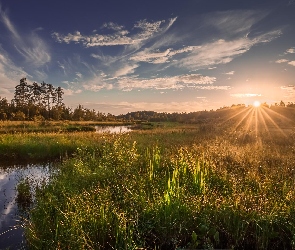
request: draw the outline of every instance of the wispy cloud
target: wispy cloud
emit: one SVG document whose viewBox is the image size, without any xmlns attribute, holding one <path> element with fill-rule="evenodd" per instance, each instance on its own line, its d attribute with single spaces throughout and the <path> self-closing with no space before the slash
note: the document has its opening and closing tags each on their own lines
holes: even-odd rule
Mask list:
<svg viewBox="0 0 295 250">
<path fill-rule="evenodd" d="M 147 78 L 139 78 L 135 76 L 131 77 L 125 77 L 109 78 L 105 76 L 96 76 L 87 81 L 83 83 L 83 87 L 87 90 L 95 91 L 99 91 L 103 89 L 116 89 L 124 91 L 129 91 L 137 89 L 147 89 L 164 90 L 173 89 L 175 90 L 187 88 L 197 89 L 214 90 L 222 90 L 229 89 L 229 86 L 213 86 L 212 84 L 216 81 L 215 77 L 204 76 L 197 74 L 188 74 L 184 75 L 181 75 L 169 77 Z"/>
<path fill-rule="evenodd" d="M 36 30 L 30 33 L 30 35 L 20 35 L 16 28 L 10 20 L 7 14 L 2 9 L 0 4 L 0 19 L 5 25 L 8 30 L 12 34 L 13 42 L 14 40 L 16 50 L 24 57 L 26 62 L 37 68 L 42 66 L 47 63 L 50 62 L 51 58 L 48 47 L 45 43 L 35 32 L 41 29 Z"/>
<path fill-rule="evenodd" d="M 223 74 L 230 75 L 234 75 L 235 71 L 231 71 L 229 72 Z"/>
<path fill-rule="evenodd" d="M 281 31 L 274 31 L 261 35 L 253 39 L 246 37 L 239 38 L 231 40 L 227 40 L 221 39 L 212 42 L 206 43 L 201 46 L 195 48 L 190 54 L 176 62 L 177 65 L 189 68 L 202 67 L 220 64 L 225 64 L 231 62 L 234 58 L 243 54 L 248 51 L 254 46 L 258 44 L 263 43 L 269 42 L 274 39 L 281 35 Z"/>
<path fill-rule="evenodd" d="M 176 18 L 168 19 L 168 25 L 165 20 L 153 22 L 149 22 L 146 20 L 142 20 L 135 23 L 133 29 L 140 31 L 134 34 L 133 34 L 122 26 L 117 24 L 111 23 L 104 24 L 103 27 L 113 30 L 114 32 L 110 34 L 102 34 L 82 35 L 80 31 L 77 31 L 73 33 L 69 33 L 66 35 L 60 34 L 57 32 L 52 33 L 52 37 L 56 39 L 57 42 L 61 43 L 63 42 L 68 44 L 72 42 L 77 43 L 82 43 L 85 47 L 104 46 L 127 45 L 134 45 L 149 39 L 158 34 L 166 31 L 176 20 Z"/>
<path fill-rule="evenodd" d="M 25 76 L 29 76 L 29 74 L 23 70 L 23 69 L 16 66 L 9 57 L 8 53 L 3 49 L 0 44 L 0 96 L 2 92 L 6 97 L 11 98 L 12 98 L 14 90 L 14 87 L 18 84 L 19 80 L 20 79 Z"/>
<path fill-rule="evenodd" d="M 43 40 L 39 38 L 36 34 L 32 33 L 32 35 L 31 36 L 27 38 L 27 43 L 30 45 L 26 45 L 24 41 L 19 42 L 17 46 L 15 46 L 17 51 L 25 58 L 26 62 L 38 68 L 46 64 L 51 61 L 51 56 L 46 45 Z"/>
<path fill-rule="evenodd" d="M 112 22 L 107 22 L 109 23 L 104 23 L 101 28 L 103 28 L 110 29 L 115 31 L 119 31 L 123 30 L 124 26 L 120 25 L 117 24 Z M 96 32 L 95 30 L 94 32 Z"/>
<path fill-rule="evenodd" d="M 277 63 L 285 63 L 289 61 L 285 59 L 284 59 L 280 59 L 275 62 Z"/>
<path fill-rule="evenodd" d="M 130 74 L 134 73 L 135 69 L 140 65 L 137 64 L 125 64 L 127 65 L 123 65 L 125 66 L 121 68 L 114 73 L 114 77 L 124 76 Z"/>
<path fill-rule="evenodd" d="M 287 63 L 290 65 L 295 66 L 295 61 L 291 61 Z"/>
<path fill-rule="evenodd" d="M 20 39 L 20 37 L 14 26 L 10 20 L 8 16 L 5 11 L 2 10 L 2 7 L 0 3 L 0 14 L 1 20 L 5 25 L 10 32 L 12 33 L 15 38 Z"/>
<path fill-rule="evenodd" d="M 290 98 L 294 98 L 295 96 L 295 85 L 289 85 L 287 86 L 281 86 L 281 90 L 282 90 L 286 93 L 285 96 L 285 97 Z"/>
<path fill-rule="evenodd" d="M 170 77 L 154 78 L 150 79 L 130 78 L 132 77 L 118 79 L 118 88 L 124 91 L 129 91 L 135 89 L 155 89 L 159 90 L 168 89 L 181 89 L 186 88 L 203 89 L 207 87 L 201 85 L 213 84 L 217 79 L 214 77 L 204 76 L 197 74 L 188 74 L 186 75 L 182 75 Z"/>
<path fill-rule="evenodd" d="M 231 37 L 236 36 L 244 36 L 245 34 L 249 34 L 252 26 L 268 14 L 260 11 L 248 10 L 247 11 L 241 10 L 230 10 L 228 11 L 221 11 L 205 15 L 203 22 L 206 27 L 214 27 L 215 31 L 219 33 L 218 35 L 229 36 Z"/>
<path fill-rule="evenodd" d="M 65 96 L 72 96 L 76 94 L 79 94 L 83 91 L 80 89 L 75 89 L 77 90 L 66 88 L 64 88 L 63 91 Z"/>
<path fill-rule="evenodd" d="M 258 97 L 262 96 L 261 94 L 253 93 L 237 93 L 235 94 L 231 94 L 230 96 L 238 98 L 245 98 Z"/>
<path fill-rule="evenodd" d="M 167 49 L 164 51 L 163 52 L 159 51 L 152 51 L 148 48 L 144 49 L 144 50 L 137 53 L 130 57 L 130 60 L 141 62 L 146 62 L 150 63 L 157 64 L 168 62 L 169 62 L 169 59 L 173 57 L 175 55 L 193 51 L 195 49 L 199 47 L 197 46 L 188 46 L 177 50 L 173 50 L 172 48 Z"/>
</svg>

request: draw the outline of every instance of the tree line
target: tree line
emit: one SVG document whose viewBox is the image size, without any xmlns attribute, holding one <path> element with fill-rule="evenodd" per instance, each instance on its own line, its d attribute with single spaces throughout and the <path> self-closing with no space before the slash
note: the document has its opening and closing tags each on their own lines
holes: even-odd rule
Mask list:
<svg viewBox="0 0 295 250">
<path fill-rule="evenodd" d="M 44 82 L 40 83 L 34 82 L 30 84 L 27 83 L 26 78 L 22 78 L 17 86 L 15 86 L 14 98 L 10 101 L 10 104 L 6 98 L 0 98 L 0 120 L 27 120 L 31 121 L 50 120 L 98 121 L 143 121 L 156 122 L 169 121 L 174 122 L 201 123 L 211 119 L 218 119 L 227 116 L 231 112 L 235 112 L 235 109 L 239 108 L 240 109 L 247 108 L 245 104 L 240 104 L 229 106 L 225 106 L 216 110 L 178 113 L 173 113 L 149 111 L 136 111 L 116 116 L 109 113 L 107 114 L 86 108 L 79 104 L 74 110 L 64 105 L 63 100 L 63 89 Z M 273 105 L 269 105 L 265 102 L 260 105 L 271 109 L 282 108 L 295 108 L 295 103 L 291 102 L 285 104 L 282 100 L 280 103 L 276 103 Z M 295 114 L 292 110 L 292 115 Z"/>
<path fill-rule="evenodd" d="M 81 105 L 73 110 L 65 105 L 63 102 L 63 89 L 60 87 L 55 87 L 51 84 L 45 83 L 44 81 L 41 83 L 33 82 L 32 84 L 28 84 L 26 78 L 21 78 L 19 84 L 15 86 L 14 97 L 10 103 L 5 97 L 0 99 L 0 120 L 33 120 L 35 121 L 46 120 L 105 120 L 110 114 L 106 115 L 96 111 L 85 108 Z"/>
</svg>

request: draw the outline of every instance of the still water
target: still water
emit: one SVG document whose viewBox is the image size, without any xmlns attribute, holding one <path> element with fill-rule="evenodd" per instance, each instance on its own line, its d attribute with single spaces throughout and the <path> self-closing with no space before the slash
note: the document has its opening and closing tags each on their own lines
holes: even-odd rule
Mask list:
<svg viewBox="0 0 295 250">
<path fill-rule="evenodd" d="M 1 210 L 0 219 L 0 249 L 26 249 L 25 246 L 24 232 L 23 225 L 25 220 L 25 216 L 18 207 L 16 200 L 17 194 L 16 188 L 19 181 L 24 179 L 28 179 L 31 186 L 31 191 L 34 196 L 35 187 L 41 183 L 48 183 L 50 176 L 53 172 L 53 164 L 49 163 L 45 164 L 28 164 L 23 166 L 19 165 L 7 166 L 0 166 L 0 212 Z"/>
<path fill-rule="evenodd" d="M 96 132 L 97 133 L 124 133 L 132 131 L 132 126 L 95 126 Z"/>
</svg>

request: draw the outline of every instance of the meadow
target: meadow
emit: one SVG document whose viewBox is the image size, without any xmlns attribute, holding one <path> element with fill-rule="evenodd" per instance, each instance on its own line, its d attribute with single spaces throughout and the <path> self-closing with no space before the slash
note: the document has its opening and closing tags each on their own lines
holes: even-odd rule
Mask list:
<svg viewBox="0 0 295 250">
<path fill-rule="evenodd" d="M 13 153 L 34 158 L 34 154 L 41 155 L 43 151 L 50 152 L 51 156 L 63 158 L 61 165 L 49 184 L 40 184 L 37 189 L 36 203 L 30 211 L 29 219 L 26 223 L 25 233 L 29 249 L 213 249 L 217 248 L 238 249 L 295 249 L 295 192 L 294 187 L 295 165 L 295 135 L 292 123 L 261 122 L 257 119 L 240 120 L 237 115 L 235 119 L 225 120 L 212 123 L 198 124 L 156 123 L 148 130 L 136 130 L 127 134 L 97 134 L 90 132 L 68 133 L 47 133 L 9 134 L 1 135 L 1 144 L 0 155 Z M 64 157 L 65 152 L 70 152 L 71 157 Z"/>
</svg>

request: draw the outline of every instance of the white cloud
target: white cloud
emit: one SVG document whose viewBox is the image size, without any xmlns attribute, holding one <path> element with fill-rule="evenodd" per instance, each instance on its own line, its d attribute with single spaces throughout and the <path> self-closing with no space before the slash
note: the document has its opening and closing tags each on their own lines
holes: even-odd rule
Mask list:
<svg viewBox="0 0 295 250">
<path fill-rule="evenodd" d="M 75 90 L 71 89 L 63 89 L 64 95 L 67 96 L 72 96 L 76 94 L 79 94 L 83 91 L 80 89 Z"/>
<path fill-rule="evenodd" d="M 230 96 L 238 98 L 245 98 L 254 97 L 258 97 L 262 96 L 261 94 L 253 93 L 238 93 L 234 94 L 231 94 Z"/>
<path fill-rule="evenodd" d="M 25 58 L 26 62 L 38 68 L 49 62 L 50 62 L 51 58 L 48 48 L 44 41 L 33 31 L 30 35 L 20 35 L 19 33 L 12 23 L 9 18 L 3 10 L 2 12 L 1 6 L 0 4 L 0 20 L 2 20 L 8 30 L 10 31 L 13 36 L 14 41 L 16 50 Z M 39 29 L 34 30 L 38 31 Z"/>
<path fill-rule="evenodd" d="M 190 54 L 176 62 L 177 65 L 193 69 L 197 67 L 202 67 L 214 65 L 219 64 L 225 64 L 230 62 L 236 57 L 243 54 L 248 51 L 254 46 L 261 43 L 269 42 L 279 36 L 282 33 L 279 31 L 273 31 L 255 38 L 254 39 L 250 39 L 246 37 L 238 38 L 233 40 L 229 40 L 219 39 L 219 40 L 203 44 L 203 45 L 195 48 Z"/>
<path fill-rule="evenodd" d="M 291 61 L 287 63 L 290 65 L 295 66 L 295 61 Z"/>
<path fill-rule="evenodd" d="M 79 72 L 76 72 L 76 76 L 79 76 L 77 77 L 82 78 L 83 75 Z"/>
<path fill-rule="evenodd" d="M 281 90 L 285 91 L 287 93 L 286 96 L 286 97 L 290 98 L 294 98 L 295 94 L 295 85 L 289 85 L 287 86 L 281 86 Z"/>
<path fill-rule="evenodd" d="M 182 75 L 170 77 L 162 77 L 148 79 L 135 77 L 127 77 L 107 78 L 104 76 L 96 76 L 85 82 L 83 84 L 84 89 L 92 91 L 99 91 L 103 89 L 116 89 L 124 91 L 130 91 L 136 89 L 138 90 L 143 89 L 154 89 L 158 90 L 173 89 L 177 90 L 178 89 L 190 88 L 195 89 L 215 90 L 220 89 L 220 90 L 229 89 L 229 86 L 213 86 L 212 84 L 216 81 L 215 77 L 204 76 L 197 74 L 185 74 L 187 75 Z M 127 68 L 125 73 L 128 72 Z M 132 68 L 132 66 L 129 70 L 129 72 Z"/>
<path fill-rule="evenodd" d="M 289 49 L 285 52 L 287 53 L 291 53 L 291 54 L 295 53 L 295 48 L 294 47 Z"/>
<path fill-rule="evenodd" d="M 114 73 L 114 77 L 124 76 L 130 74 L 134 73 L 135 69 L 140 65 L 137 64 L 129 64 L 125 65 Z"/>
<path fill-rule="evenodd" d="M 124 91 L 129 91 L 135 89 L 156 89 L 160 90 L 167 89 L 184 89 L 182 88 L 206 89 L 207 87 L 199 85 L 213 84 L 217 79 L 214 77 L 203 76 L 198 74 L 190 74 L 192 75 L 186 74 L 188 75 L 182 75 L 171 77 L 156 78 L 148 79 L 128 78 L 124 78 L 118 79 L 118 88 Z"/>
<path fill-rule="evenodd" d="M 38 80 L 42 81 L 46 79 L 47 79 L 48 76 L 47 73 L 46 73 L 42 70 L 36 70 L 35 69 L 34 74 L 37 78 Z"/>
<path fill-rule="evenodd" d="M 130 60 L 136 61 L 140 62 L 138 61 L 153 63 L 162 63 L 167 61 L 168 57 L 167 57 L 170 51 L 170 49 L 165 50 L 167 51 L 161 52 L 150 52 L 150 50 L 148 49 L 143 49 L 145 50 L 141 51 L 130 57 Z M 160 62 L 159 59 L 162 59 Z"/>
<path fill-rule="evenodd" d="M 289 61 L 285 59 L 284 59 L 280 59 L 275 62 L 277 63 L 285 63 Z"/>
<path fill-rule="evenodd" d="M 25 58 L 26 62 L 38 68 L 42 66 L 51 61 L 51 56 L 48 51 L 48 49 L 43 40 L 39 38 L 36 34 L 32 34 L 27 40 L 30 45 L 28 46 L 23 42 L 19 43 L 16 47 L 17 51 Z"/>
<path fill-rule="evenodd" d="M 208 27 L 212 26 L 216 29 L 223 35 L 227 35 L 231 36 L 236 35 L 243 35 L 249 33 L 252 26 L 264 17 L 268 13 L 262 13 L 261 11 L 257 11 L 247 10 L 248 11 L 240 10 L 232 10 L 228 11 L 223 11 L 212 13 L 207 14 L 204 19 L 203 23 Z"/>
<path fill-rule="evenodd" d="M 155 51 L 151 51 L 151 50 L 147 48 L 142 51 L 139 52 L 130 57 L 130 60 L 136 61 L 141 62 L 139 61 L 146 62 L 155 64 L 166 63 L 164 62 L 169 62 L 168 60 L 175 55 L 183 53 L 190 52 L 199 47 L 195 46 L 188 46 L 178 50 L 174 50 L 170 48 L 165 50 L 166 51 L 160 52 L 159 50 Z"/>
<path fill-rule="evenodd" d="M 28 77 L 29 75 L 28 73 L 23 70 L 23 69 L 18 67 L 10 60 L 9 56 L 5 50 L 0 46 L 0 89 L 3 94 L 4 92 L 6 97 L 11 99 L 13 96 L 14 89 L 17 84 L 18 84 L 20 79 L 24 77 Z"/>
<path fill-rule="evenodd" d="M 169 22 L 165 27 L 165 20 L 153 22 L 148 22 L 145 20 L 138 21 L 133 28 L 141 31 L 133 35 L 130 35 L 130 32 L 126 30 L 123 30 L 123 26 L 118 25 L 113 23 L 104 24 L 103 27 L 111 29 L 115 32 L 111 34 L 105 34 L 83 35 L 78 31 L 74 32 L 73 34 L 63 35 L 56 32 L 52 33 L 52 35 L 56 40 L 58 42 L 63 42 L 68 44 L 71 42 L 78 43 L 82 43 L 85 47 L 104 46 L 127 45 L 134 45 L 149 39 L 158 34 L 164 32 L 175 22 L 176 18 L 174 18 L 169 20 Z"/>
<path fill-rule="evenodd" d="M 234 75 L 235 71 L 231 71 L 229 72 L 223 74 L 230 75 Z"/>
<path fill-rule="evenodd" d="M 124 26 L 116 24 L 117 23 L 110 22 L 108 23 L 104 23 L 101 28 L 105 28 L 110 29 L 116 31 L 121 31 L 124 27 Z M 95 29 L 93 32 L 97 32 Z"/>
<path fill-rule="evenodd" d="M 96 75 L 87 81 L 83 82 L 83 84 L 82 85 L 85 90 L 93 91 L 95 92 L 99 91 L 103 89 L 107 89 L 109 90 L 113 88 L 113 85 L 111 83 L 107 83 L 103 76 Z"/>
<path fill-rule="evenodd" d="M 5 13 L 2 9 L 1 3 L 0 5 L 0 17 L 7 28 L 14 36 L 15 37 L 18 39 L 20 39 L 20 37 L 14 26 L 7 15 L 6 12 Z"/>
</svg>

